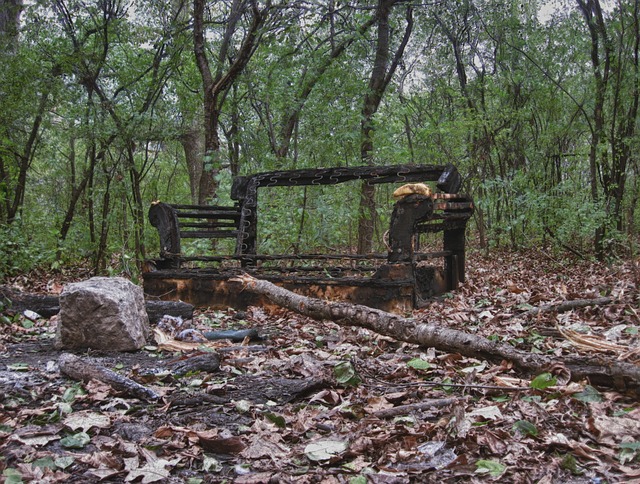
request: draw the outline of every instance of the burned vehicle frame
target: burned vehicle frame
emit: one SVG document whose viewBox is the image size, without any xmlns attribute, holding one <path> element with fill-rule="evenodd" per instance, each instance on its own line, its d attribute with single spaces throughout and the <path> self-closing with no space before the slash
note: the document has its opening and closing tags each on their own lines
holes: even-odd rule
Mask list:
<svg viewBox="0 0 640 484">
<path fill-rule="evenodd" d="M 239 283 L 232 280 L 238 273 L 246 272 L 305 295 L 366 305 L 389 311 L 402 312 L 423 306 L 432 297 L 457 288 L 465 278 L 465 232 L 467 223 L 473 212 L 473 200 L 459 192 L 462 182 L 461 176 L 454 165 L 409 165 L 350 167 L 275 171 L 234 178 L 231 190 L 234 206 L 172 205 L 155 201 L 149 209 L 149 220 L 158 231 L 160 239 L 160 256 L 149 265 L 154 269 L 143 272 L 144 288 L 147 297 L 168 300 L 181 300 L 201 307 L 242 309 L 252 305 L 269 305 L 264 297 L 243 291 Z M 395 183 L 436 182 L 437 192 L 429 195 L 414 193 L 404 197 L 394 204 L 390 222 L 386 254 L 299 254 L 269 255 L 257 253 L 259 213 L 258 192 L 271 187 L 331 185 L 358 180 L 371 184 Z M 234 254 L 185 256 L 182 252 L 181 241 L 188 238 L 211 239 L 231 238 L 235 240 Z M 420 234 L 442 234 L 441 251 L 421 252 L 418 245 Z M 441 266 L 429 265 L 429 261 L 440 259 Z M 187 267 L 196 262 L 202 267 Z"/>
</svg>

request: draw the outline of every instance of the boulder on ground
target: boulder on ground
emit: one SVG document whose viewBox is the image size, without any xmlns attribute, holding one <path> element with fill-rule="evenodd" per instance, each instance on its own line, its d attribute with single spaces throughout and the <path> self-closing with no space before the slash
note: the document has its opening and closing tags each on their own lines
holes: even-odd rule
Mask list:
<svg viewBox="0 0 640 484">
<path fill-rule="evenodd" d="M 123 278 L 117 277 L 95 277 L 85 281 L 66 285 L 60 297 L 60 311 L 56 337 L 56 347 L 67 349 L 95 349 L 107 351 L 133 351 L 142 348 L 150 334 L 149 322 L 145 307 L 144 297 L 142 288 Z"/>
</svg>

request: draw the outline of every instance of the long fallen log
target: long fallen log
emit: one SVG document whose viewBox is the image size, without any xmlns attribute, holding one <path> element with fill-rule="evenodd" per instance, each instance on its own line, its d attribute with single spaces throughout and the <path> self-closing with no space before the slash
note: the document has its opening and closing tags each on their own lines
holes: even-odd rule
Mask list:
<svg viewBox="0 0 640 484">
<path fill-rule="evenodd" d="M 24 293 L 5 286 L 0 286 L 0 301 L 7 309 L 10 313 L 23 313 L 26 309 L 34 312 L 45 318 L 49 318 L 59 313 L 59 296 Z M 155 324 L 165 315 L 180 317 L 185 320 L 193 318 L 194 310 L 194 306 L 190 304 L 179 301 L 164 301 L 146 300 L 145 307 L 151 324 Z"/>
<path fill-rule="evenodd" d="M 521 370 L 533 375 L 554 369 L 561 369 L 568 372 L 571 380 L 576 381 L 588 379 L 592 384 L 613 387 L 618 389 L 635 388 L 640 387 L 640 367 L 634 364 L 618 361 L 598 355 L 590 355 L 587 359 L 577 356 L 555 357 L 527 352 L 519 350 L 508 344 L 490 340 L 483 337 L 444 327 L 440 325 L 424 323 L 365 306 L 342 302 L 331 302 L 299 295 L 266 281 L 245 274 L 235 278 L 248 290 L 267 297 L 276 304 L 304 315 L 320 320 L 331 320 L 341 325 L 363 327 L 398 340 L 434 348 L 440 351 L 497 362 L 508 360 Z"/>
</svg>

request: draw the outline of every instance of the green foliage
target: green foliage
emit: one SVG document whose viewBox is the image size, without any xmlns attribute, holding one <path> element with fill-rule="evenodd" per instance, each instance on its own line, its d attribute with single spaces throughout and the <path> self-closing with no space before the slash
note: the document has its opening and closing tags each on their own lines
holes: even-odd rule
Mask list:
<svg viewBox="0 0 640 484">
<path fill-rule="evenodd" d="M 632 462 L 637 461 L 640 455 L 640 442 L 636 441 L 637 442 L 628 442 L 620 444 L 620 451 L 619 460 L 623 465 Z"/>
<path fill-rule="evenodd" d="M 28 231 L 24 229 L 18 221 L 10 225 L 4 225 L 0 224 L 0 279 L 20 273 L 28 272 L 38 266 L 48 265 L 52 263 L 55 257 L 55 253 L 50 248 L 46 246 L 47 239 L 46 234 L 40 234 L 36 231 Z"/>
<path fill-rule="evenodd" d="M 487 474 L 495 478 L 501 476 L 506 470 L 506 466 L 505 466 L 499 462 L 490 460 L 477 460 L 476 463 L 476 473 L 481 474 Z"/>
<path fill-rule="evenodd" d="M 342 362 L 337 364 L 334 368 L 334 374 L 338 383 L 342 385 L 349 386 L 356 386 L 360 384 L 361 380 L 351 362 Z"/>
<path fill-rule="evenodd" d="M 562 458 L 560 465 L 561 468 L 566 470 L 570 472 L 571 474 L 575 475 L 579 475 L 584 474 L 578 463 L 577 459 L 571 454 L 565 454 Z"/>
<path fill-rule="evenodd" d="M 61 439 L 60 443 L 63 447 L 75 449 L 81 449 L 85 447 L 89 443 L 91 439 L 89 435 L 85 432 L 81 432 L 74 434 L 70 435 Z"/>
<path fill-rule="evenodd" d="M 548 373 L 542 373 L 533 379 L 530 384 L 531 388 L 539 390 L 543 390 L 549 387 L 553 386 L 557 384 L 557 380 L 552 374 Z"/>
<path fill-rule="evenodd" d="M 4 469 L 2 474 L 4 478 L 4 484 L 23 484 L 22 475 L 18 470 L 13 468 Z"/>
<path fill-rule="evenodd" d="M 407 362 L 407 365 L 412 368 L 419 370 L 427 370 L 431 367 L 430 363 L 420 358 L 415 358 Z"/>
<path fill-rule="evenodd" d="M 535 425 L 528 421 L 524 420 L 520 420 L 515 422 L 513 426 L 513 430 L 518 432 L 524 435 L 529 436 L 536 437 L 538 434 L 538 430 Z"/>
<path fill-rule="evenodd" d="M 598 236 L 608 250 L 633 249 L 640 219 L 636 203 L 640 192 L 637 117 L 630 108 L 638 87 L 634 61 L 633 12 L 626 6 L 605 12 L 605 26 L 618 53 L 602 105 L 604 124 L 593 161 L 589 158 L 594 140 L 596 83 L 589 55 L 591 36 L 580 13 L 574 5 L 541 22 L 534 5 L 491 0 L 414 6 L 415 26 L 398 72 L 391 82 L 374 120 L 373 163 L 455 163 L 465 178 L 463 190 L 474 196 L 477 205 L 476 228 L 489 245 L 568 247 L 589 254 Z M 64 3 L 68 18 L 44 2 L 25 5 L 18 48 L 2 50 L 0 93 L 0 278 L 44 264 L 56 267 L 79 260 L 90 261 L 97 270 L 133 273 L 142 259 L 159 252 L 157 234 L 144 218 L 152 200 L 189 204 L 196 193 L 201 152 L 194 162 L 186 157 L 185 146 L 203 141 L 201 77 L 194 60 L 189 13 L 175 11 L 175 4 L 141 1 L 128 13 L 116 3 L 83 4 L 74 0 Z M 312 9 L 299 9 L 294 3 L 275 10 L 263 29 L 250 65 L 221 103 L 219 160 L 225 168 L 219 174 L 218 203 L 228 204 L 232 175 L 282 169 L 347 166 L 362 164 L 360 139 L 363 100 L 374 55 L 375 24 L 364 28 L 372 13 L 347 2 L 337 13 L 335 5 L 319 3 Z M 259 250 L 268 253 L 345 251 L 357 242 L 359 184 L 351 183 L 342 186 L 274 189 L 260 199 Z M 382 236 L 389 224 L 392 187 L 377 186 L 376 251 L 385 251 Z M 199 241 L 185 244 L 185 253 L 234 252 L 231 240 L 212 244 Z M 207 28 L 213 50 L 224 37 L 224 8 Z M 404 25 L 404 8 L 394 8 L 390 21 L 396 31 Z M 288 138 L 285 128 L 293 120 Z"/>
<path fill-rule="evenodd" d="M 602 402 L 604 398 L 598 390 L 588 384 L 583 391 L 574 394 L 572 397 L 583 402 L 588 403 L 595 403 Z"/>
</svg>

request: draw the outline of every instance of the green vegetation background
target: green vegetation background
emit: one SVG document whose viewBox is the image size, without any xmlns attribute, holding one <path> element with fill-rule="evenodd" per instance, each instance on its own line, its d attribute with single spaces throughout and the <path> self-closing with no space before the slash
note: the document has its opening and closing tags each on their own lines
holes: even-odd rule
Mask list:
<svg viewBox="0 0 640 484">
<path fill-rule="evenodd" d="M 200 178 L 203 167 L 213 174 L 216 204 L 227 204 L 232 176 L 270 170 L 407 163 L 455 164 L 465 178 L 463 190 L 474 197 L 478 209 L 470 226 L 470 242 L 484 248 L 541 246 L 599 257 L 634 257 L 637 241 L 640 162 L 638 128 L 640 18 L 638 1 L 608 2 L 590 1 L 528 2 L 491 0 L 424 3 L 387 0 L 346 2 L 216 2 L 94 1 L 56 0 L 15 6 L 15 2 L 0 3 L 0 272 L 0 278 L 39 266 L 58 268 L 66 264 L 89 264 L 97 274 L 112 270 L 136 276 L 144 259 L 158 254 L 157 236 L 145 217 L 152 200 L 180 203 L 197 202 L 201 195 Z M 355 251 L 362 216 L 360 184 L 274 190 L 261 199 L 260 251 L 269 253 Z M 201 7 L 208 70 L 223 87 L 213 101 L 219 144 L 213 148 L 206 136 L 206 81 L 194 51 L 194 14 Z M 372 250 L 383 250 L 394 186 L 376 190 Z M 234 71 L 256 18 L 254 45 L 239 73 Z M 367 132 L 364 122 L 373 92 L 382 92 Z M 389 74 L 382 91 L 373 81 L 380 66 Z M 209 250 L 202 242 L 191 251 Z"/>
</svg>

